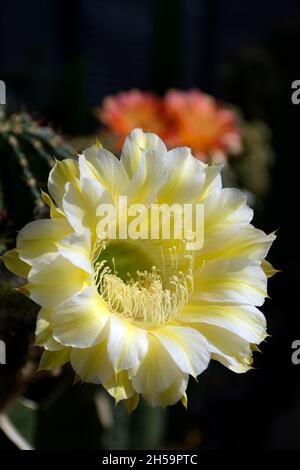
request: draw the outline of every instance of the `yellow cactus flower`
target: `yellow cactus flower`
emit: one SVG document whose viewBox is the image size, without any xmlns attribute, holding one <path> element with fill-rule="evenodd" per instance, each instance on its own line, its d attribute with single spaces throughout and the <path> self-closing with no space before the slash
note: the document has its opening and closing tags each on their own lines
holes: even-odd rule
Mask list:
<svg viewBox="0 0 300 470">
<path fill-rule="evenodd" d="M 217 360 L 233 371 L 240 373 L 251 369 L 253 349 L 266 337 L 266 319 L 257 307 L 262 305 L 267 294 L 267 278 L 274 271 L 264 259 L 276 235 L 268 235 L 251 225 L 252 211 L 247 205 L 245 195 L 236 189 L 222 189 L 219 164 L 208 165 L 193 157 L 189 148 L 183 147 L 168 151 L 158 136 L 135 128 L 126 139 L 120 161 L 98 144 L 84 151 L 77 160 L 69 159 L 56 163 L 49 176 L 49 195 L 43 194 L 44 201 L 49 205 L 51 218 L 32 222 L 19 232 L 15 249 L 4 254 L 4 261 L 9 269 L 27 280 L 21 290 L 41 306 L 36 327 L 36 343 L 44 348 L 40 368 L 52 369 L 70 362 L 76 374 L 82 381 L 102 384 L 117 402 L 123 400 L 130 411 L 136 407 L 141 396 L 152 405 L 165 407 L 180 401 L 187 405 L 186 392 L 189 376 L 196 377 L 206 369 L 211 358 Z M 168 239 L 161 236 L 162 227 L 156 223 L 153 237 L 130 239 L 119 233 L 114 239 L 100 227 L 102 206 L 109 204 L 116 209 L 117 225 L 124 224 L 125 213 L 119 203 L 121 197 L 126 196 L 130 204 L 145 204 L 144 220 L 148 220 L 151 204 L 204 206 L 204 222 L 194 230 L 203 230 L 204 242 L 200 249 L 187 249 L 187 240 L 172 236 Z M 132 224 L 132 213 L 126 223 Z"/>
</svg>

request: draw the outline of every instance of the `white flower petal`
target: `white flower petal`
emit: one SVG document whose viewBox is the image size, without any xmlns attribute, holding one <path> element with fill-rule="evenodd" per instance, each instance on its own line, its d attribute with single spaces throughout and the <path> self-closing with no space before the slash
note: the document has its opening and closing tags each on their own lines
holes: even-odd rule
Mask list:
<svg viewBox="0 0 300 470">
<path fill-rule="evenodd" d="M 200 264 L 204 260 L 211 260 L 219 258 L 240 257 L 246 257 L 259 260 L 266 256 L 272 244 L 276 237 L 274 234 L 267 235 L 262 231 L 255 228 L 251 225 L 240 226 L 240 225 L 233 224 L 229 227 L 220 228 L 219 226 L 214 228 L 214 232 L 209 234 L 204 234 L 205 243 L 199 254 L 199 260 Z"/>
<path fill-rule="evenodd" d="M 103 385 L 109 394 L 114 397 L 116 403 L 122 400 L 127 400 L 135 394 L 135 392 L 133 388 L 130 380 L 128 377 L 127 371 L 121 371 L 113 376 L 109 381 L 103 383 Z"/>
<path fill-rule="evenodd" d="M 199 331 L 206 337 L 209 344 L 209 348 L 212 354 L 212 359 L 218 360 L 220 362 L 231 370 L 237 373 L 243 373 L 251 369 L 252 359 L 252 351 L 249 342 L 244 340 L 239 336 L 232 333 L 227 330 L 206 324 L 197 325 Z"/>
<path fill-rule="evenodd" d="M 21 259 L 27 263 L 33 265 L 38 259 L 43 257 L 45 253 L 53 253 L 57 252 L 56 242 L 64 238 L 71 232 L 71 228 L 66 219 L 61 218 L 57 219 L 44 219 L 35 221 L 28 224 L 20 231 L 17 237 L 17 250 Z"/>
<path fill-rule="evenodd" d="M 108 339 L 108 354 L 113 366 L 116 371 L 133 368 L 139 364 L 147 352 L 148 348 L 148 340 L 147 333 L 144 329 L 136 327 L 125 320 L 112 316 L 110 323 L 110 327 Z"/>
<path fill-rule="evenodd" d="M 100 384 L 109 381 L 114 375 L 114 370 L 107 356 L 107 345 L 106 341 L 102 341 L 102 342 L 92 347 L 85 349 L 72 349 L 70 359 L 71 364 L 74 370 L 80 377 L 82 381 L 96 384 Z"/>
<path fill-rule="evenodd" d="M 56 160 L 53 168 L 50 172 L 48 182 L 48 187 L 50 195 L 52 198 L 61 209 L 62 206 L 62 201 L 65 191 L 65 187 L 68 182 L 79 176 L 78 163 L 75 159 L 65 159 L 61 161 Z"/>
<path fill-rule="evenodd" d="M 187 305 L 180 316 L 179 321 L 185 323 L 205 323 L 226 329 L 238 335 L 247 341 L 258 344 L 266 338 L 266 320 L 264 316 L 256 307 L 248 305 L 231 305 L 211 303 L 199 304 L 196 303 Z"/>
<path fill-rule="evenodd" d="M 63 345 L 54 340 L 52 332 L 51 319 L 53 311 L 51 310 L 42 308 L 39 312 L 37 320 L 37 323 L 35 335 L 35 345 L 43 347 L 47 350 L 53 351 L 57 351 L 65 348 Z"/>
<path fill-rule="evenodd" d="M 8 270 L 9 270 L 18 276 L 25 279 L 27 278 L 29 271 L 31 267 L 26 263 L 20 259 L 20 256 L 15 248 L 11 250 L 7 251 L 2 255 L 0 259 L 2 260 Z"/>
<path fill-rule="evenodd" d="M 39 366 L 39 370 L 53 370 L 58 368 L 69 362 L 70 358 L 70 350 L 69 348 L 66 348 L 55 351 L 50 351 L 46 350 L 42 353 L 42 357 L 41 357 Z"/>
<path fill-rule="evenodd" d="M 48 308 L 52 308 L 80 292 L 87 285 L 88 279 L 88 274 L 84 271 L 76 266 L 66 259 L 59 255 L 53 254 L 49 254 L 34 264 L 28 275 L 28 284 L 24 287 L 29 291 L 31 299 L 43 307 Z"/>
<path fill-rule="evenodd" d="M 97 212 L 97 208 L 104 193 L 104 187 L 95 179 L 90 179 L 84 178 L 81 180 L 74 180 L 66 184 L 66 189 L 62 204 L 65 213 L 68 220 L 76 232 L 83 233 L 89 230 L 92 236 L 95 232 L 98 221 Z"/>
<path fill-rule="evenodd" d="M 205 165 L 201 162 L 192 156 L 191 151 L 188 147 L 179 147 L 168 152 L 165 158 L 168 171 L 167 179 L 164 185 L 161 189 L 158 195 L 158 202 L 171 204 L 175 203 L 192 203 L 196 201 L 199 195 L 205 179 Z"/>
<path fill-rule="evenodd" d="M 168 352 L 174 361 L 183 373 L 189 374 L 196 377 L 206 369 L 210 360 L 210 356 L 206 339 L 199 332 L 192 328 L 185 326 L 173 326 L 169 325 L 165 327 L 154 331 L 152 333 L 161 343 Z"/>
<path fill-rule="evenodd" d="M 190 301 L 204 302 L 203 301 L 220 303 L 223 302 L 236 303 L 259 306 L 263 304 L 264 300 L 267 295 L 267 279 L 265 274 L 258 262 L 249 260 L 245 258 L 228 258 L 205 263 L 203 267 L 195 271 L 195 289 Z"/>
<path fill-rule="evenodd" d="M 133 393 L 135 394 L 123 402 L 129 414 L 136 409 L 139 403 L 140 397 L 141 396 L 137 393 Z"/>
<path fill-rule="evenodd" d="M 160 155 L 154 150 L 147 150 L 142 153 L 138 167 L 134 175 L 130 181 L 124 193 L 128 199 L 128 203 L 132 204 L 136 202 L 147 204 L 153 203 L 156 200 L 158 192 L 165 182 L 167 177 L 167 164 L 166 159 L 162 159 Z M 157 171 L 157 167 L 161 167 L 159 173 Z"/>
<path fill-rule="evenodd" d="M 82 292 L 56 307 L 52 315 L 51 322 L 54 339 L 66 346 L 71 346 L 75 348 L 86 348 L 94 345 L 100 342 L 105 334 L 105 327 L 110 314 L 105 303 L 94 288 L 88 287 Z"/>
<path fill-rule="evenodd" d="M 177 377 L 181 372 L 177 365 L 171 357 L 158 339 L 151 335 L 149 335 L 149 345 L 148 352 L 138 367 L 130 371 L 128 375 L 132 377 L 132 383 L 135 390 L 140 393 L 145 394 L 154 394 L 162 392 L 170 387 Z"/>
<path fill-rule="evenodd" d="M 129 177 L 131 180 L 138 169 L 142 155 L 143 155 L 144 151 L 150 150 L 154 150 L 158 158 L 163 158 L 167 150 L 164 143 L 157 135 L 150 133 L 145 133 L 140 129 L 134 129 L 128 136 L 125 141 L 123 147 L 121 157 L 121 162 Z"/>
<path fill-rule="evenodd" d="M 227 227 L 232 227 L 240 225 L 246 225 L 250 223 L 253 217 L 253 211 L 247 204 L 247 197 L 242 191 L 232 188 L 225 188 L 220 191 L 214 192 L 204 200 L 205 206 L 205 214 L 206 236 L 211 235 L 212 232 L 223 230 Z"/>
<path fill-rule="evenodd" d="M 208 166 L 206 166 L 205 171 L 205 178 L 204 183 L 199 194 L 198 203 L 202 202 L 212 194 L 217 194 L 221 191 L 222 187 L 222 181 L 220 173 L 222 169 L 223 165 L 214 161 L 213 163 Z"/>
<path fill-rule="evenodd" d="M 79 234 L 73 233 L 62 240 L 56 243 L 57 248 L 59 252 L 63 257 L 67 259 L 76 266 L 84 270 L 88 273 L 93 274 L 93 267 L 90 260 L 91 256 L 90 251 L 90 247 L 89 232 L 85 232 L 83 235 Z"/>
<path fill-rule="evenodd" d="M 62 210 L 55 206 L 55 205 L 51 197 L 45 192 L 41 190 L 41 195 L 44 202 L 49 208 L 50 210 L 50 218 L 52 219 L 59 218 L 63 218 L 65 217 Z"/>
<path fill-rule="evenodd" d="M 182 398 L 185 393 L 188 384 L 188 380 L 189 376 L 184 374 L 178 376 L 170 387 L 166 390 L 158 394 L 143 394 L 143 398 L 151 405 L 157 407 L 155 406 L 160 406 L 164 408 L 171 405 L 175 404 Z"/>
<path fill-rule="evenodd" d="M 128 183 L 128 176 L 123 166 L 117 158 L 109 151 L 95 145 L 85 150 L 79 158 L 79 164 L 81 177 L 83 176 L 90 180 L 95 177 L 103 186 L 106 189 L 113 194 L 116 192 L 121 193 Z"/>
</svg>

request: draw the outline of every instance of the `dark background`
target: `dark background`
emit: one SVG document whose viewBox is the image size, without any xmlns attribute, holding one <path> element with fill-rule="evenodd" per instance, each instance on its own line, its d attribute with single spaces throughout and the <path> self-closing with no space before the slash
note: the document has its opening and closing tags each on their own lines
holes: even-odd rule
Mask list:
<svg viewBox="0 0 300 470">
<path fill-rule="evenodd" d="M 190 407 L 187 413 L 180 405 L 169 410 L 165 442 L 180 446 L 186 439 L 187 430 L 201 433 L 201 448 L 218 449 L 229 448 L 300 449 L 300 366 L 293 365 L 291 359 L 293 340 L 300 339 L 299 280 L 299 158 L 300 107 L 291 103 L 291 83 L 300 78 L 300 0 L 273 1 L 269 0 L 73 0 L 1 1 L 0 5 L 0 79 L 6 81 L 8 106 L 12 111 L 24 108 L 68 135 L 93 133 L 97 126 L 91 107 L 99 106 L 104 96 L 135 87 L 160 93 L 171 87 L 186 89 L 196 87 L 239 106 L 248 119 L 261 118 L 271 127 L 276 160 L 272 172 L 272 186 L 257 224 L 267 232 L 279 228 L 278 237 L 269 256 L 275 266 L 283 271 L 270 281 L 270 297 L 263 308 L 268 320 L 270 336 L 261 348 L 264 354 L 254 356 L 256 369 L 244 375 L 237 375 L 214 363 L 200 380 L 200 386 L 191 389 Z"/>
</svg>

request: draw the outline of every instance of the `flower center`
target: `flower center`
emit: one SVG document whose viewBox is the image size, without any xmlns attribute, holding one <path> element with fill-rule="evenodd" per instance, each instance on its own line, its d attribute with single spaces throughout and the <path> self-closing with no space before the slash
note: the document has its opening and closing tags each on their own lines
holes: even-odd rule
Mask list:
<svg viewBox="0 0 300 470">
<path fill-rule="evenodd" d="M 126 245 L 126 256 L 129 261 L 125 262 L 121 255 L 122 251 L 120 244 L 112 246 L 110 250 L 104 247 L 94 262 L 94 278 L 99 293 L 106 302 L 112 312 L 132 321 L 141 322 L 148 327 L 167 324 L 178 315 L 187 302 L 193 286 L 192 277 L 192 259 L 190 259 L 189 268 L 184 272 L 180 271 L 167 275 L 155 266 L 150 266 L 148 258 L 143 258 L 138 252 L 134 252 L 134 247 L 131 247 L 132 251 L 130 256 Z M 108 258 L 113 253 L 119 257 L 116 264 L 115 258 Z M 144 265 L 145 269 L 136 269 L 137 264 Z M 122 268 L 122 274 L 118 269 L 118 263 Z M 127 266 L 131 268 L 125 273 Z"/>
</svg>

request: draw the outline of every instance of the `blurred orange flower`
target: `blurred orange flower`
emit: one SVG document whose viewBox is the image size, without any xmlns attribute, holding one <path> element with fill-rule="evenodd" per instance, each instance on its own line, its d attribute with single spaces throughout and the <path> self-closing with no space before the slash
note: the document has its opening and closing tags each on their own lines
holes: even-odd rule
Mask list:
<svg viewBox="0 0 300 470">
<path fill-rule="evenodd" d="M 180 146 L 190 146 L 193 153 L 197 158 L 208 161 L 213 158 L 221 160 L 226 158 L 230 154 L 237 154 L 242 150 L 241 133 L 237 123 L 237 116 L 235 112 L 223 106 L 212 97 L 196 89 L 187 91 L 169 90 L 163 99 L 153 93 L 134 89 L 127 92 L 121 92 L 114 96 L 109 96 L 104 99 L 102 107 L 97 109 L 98 117 L 116 140 L 114 146 L 116 151 L 120 150 L 128 133 L 134 128 L 142 128 L 144 132 L 150 132 L 155 133 L 165 140 L 169 148 Z"/>
<path fill-rule="evenodd" d="M 161 98 L 150 92 L 144 92 L 134 89 L 127 92 L 121 92 L 114 96 L 109 96 L 104 99 L 102 108 L 97 111 L 98 116 L 107 127 L 111 131 L 118 137 L 117 148 L 121 148 L 128 133 L 135 128 L 142 128 L 145 132 L 150 131 L 157 134 L 162 138 L 166 138 L 166 133 L 168 126 L 168 121 L 165 114 L 164 105 Z"/>
<path fill-rule="evenodd" d="M 220 159 L 225 158 L 228 153 L 234 154 L 241 152 L 241 134 L 237 124 L 237 119 L 234 111 L 221 106 L 214 98 L 195 89 L 187 91 L 170 90 L 166 95 L 164 100 L 166 111 L 172 119 L 172 124 L 173 130 L 168 139 L 168 143 L 170 147 L 181 146 L 190 146 L 195 157 L 205 160 L 215 157 Z"/>
</svg>

